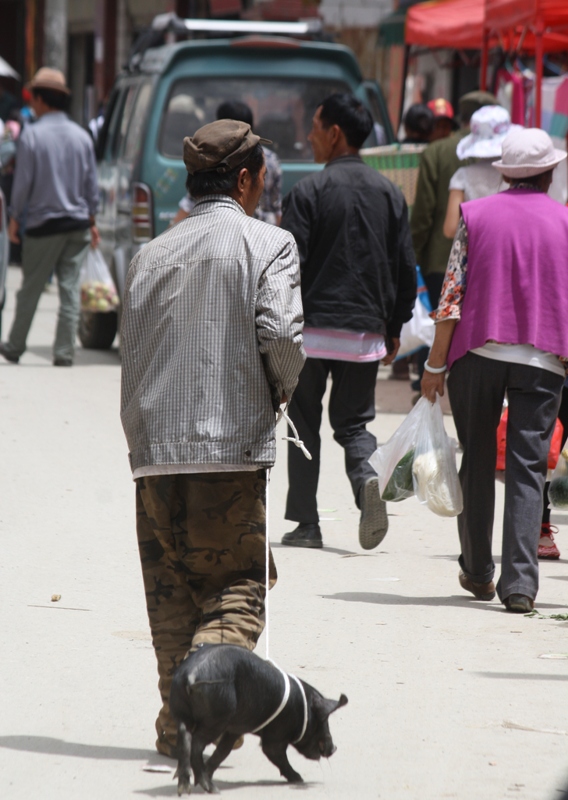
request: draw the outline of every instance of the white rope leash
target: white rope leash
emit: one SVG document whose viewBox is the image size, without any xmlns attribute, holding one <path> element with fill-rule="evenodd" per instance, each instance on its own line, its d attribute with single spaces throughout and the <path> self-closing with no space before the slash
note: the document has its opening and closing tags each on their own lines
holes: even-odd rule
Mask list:
<svg viewBox="0 0 568 800">
<path fill-rule="evenodd" d="M 308 720 L 308 712 L 307 701 L 302 683 L 295 675 L 289 675 L 283 671 L 280 667 L 271 660 L 267 659 L 282 674 L 284 681 L 284 694 L 279 706 L 273 714 L 263 723 L 250 733 L 257 733 L 274 721 L 284 709 L 289 699 L 291 689 L 290 678 L 294 680 L 300 689 L 303 705 L 303 723 L 299 737 L 292 741 L 292 745 L 300 742 L 306 731 Z"/>
<path fill-rule="evenodd" d="M 270 539 L 269 536 L 269 489 L 271 469 L 267 467 L 266 474 L 266 488 L 265 511 L 266 520 L 265 521 L 265 600 L 264 604 L 265 608 L 265 656 L 266 660 L 270 660 L 269 653 L 269 593 L 270 589 L 269 584 Z"/>
<path fill-rule="evenodd" d="M 292 744 L 296 744 L 300 742 L 304 735 L 306 731 L 308 720 L 308 710 L 307 701 L 305 693 L 304 688 L 300 680 L 294 675 L 289 675 L 297 684 L 300 689 L 303 702 L 303 724 L 300 735 L 297 739 L 292 742 Z"/>
<path fill-rule="evenodd" d="M 266 660 L 270 660 L 269 633 L 269 576 L 270 544 L 269 521 L 270 517 L 269 502 L 269 489 L 271 469 L 267 468 L 266 472 L 265 525 L 265 656 Z M 296 428 L 286 412 L 287 406 L 279 409 L 276 421 L 276 426 L 283 417 L 291 428 L 294 435 L 293 437 L 283 437 L 283 440 L 293 442 L 296 446 L 300 448 L 308 460 L 312 460 L 312 456 L 300 439 Z"/>
<path fill-rule="evenodd" d="M 267 468 L 266 472 L 265 523 L 265 599 L 264 603 L 265 609 L 265 658 L 273 664 L 283 675 L 285 685 L 283 698 L 277 710 L 260 726 L 255 729 L 252 733 L 258 732 L 268 725 L 280 714 L 287 704 L 290 694 L 290 676 L 297 684 L 301 693 L 303 704 L 303 723 L 300 736 L 292 743 L 297 744 L 304 736 L 308 721 L 308 710 L 305 692 L 300 680 L 294 675 L 289 676 L 270 659 L 269 635 L 270 631 L 269 620 L 269 579 L 270 545 L 269 522 L 270 517 L 269 496 L 269 489 L 271 469 Z M 286 412 L 286 408 L 280 408 L 277 416 L 276 425 L 283 417 L 293 431 L 293 437 L 283 437 L 283 440 L 292 442 L 301 449 L 308 460 L 312 460 L 312 456 L 299 438 L 297 430 Z"/>
<path fill-rule="evenodd" d="M 301 449 L 303 453 L 308 460 L 312 460 L 312 456 L 305 446 L 303 441 L 299 437 L 296 427 L 286 412 L 287 406 L 284 409 L 280 407 L 276 423 L 277 425 L 282 417 L 284 418 L 290 427 L 293 433 L 293 437 L 282 437 L 283 441 L 288 441 L 294 443 L 297 447 Z"/>
<path fill-rule="evenodd" d="M 285 685 L 283 698 L 280 704 L 274 713 L 262 724 L 252 731 L 252 733 L 257 733 L 272 722 L 282 711 L 286 705 L 288 701 L 290 693 L 290 683 L 289 676 L 277 665 L 269 659 L 267 659 L 279 670 L 283 677 Z"/>
</svg>

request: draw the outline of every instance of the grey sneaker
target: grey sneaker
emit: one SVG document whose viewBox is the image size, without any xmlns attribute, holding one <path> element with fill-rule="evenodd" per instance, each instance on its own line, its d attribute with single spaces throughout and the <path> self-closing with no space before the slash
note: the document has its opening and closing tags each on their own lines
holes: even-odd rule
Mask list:
<svg viewBox="0 0 568 800">
<path fill-rule="evenodd" d="M 361 516 L 359 526 L 359 543 L 363 549 L 368 550 L 376 548 L 383 540 L 388 530 L 388 521 L 386 503 L 380 499 L 378 479 L 374 477 L 368 479 L 361 490 L 360 495 Z"/>
</svg>

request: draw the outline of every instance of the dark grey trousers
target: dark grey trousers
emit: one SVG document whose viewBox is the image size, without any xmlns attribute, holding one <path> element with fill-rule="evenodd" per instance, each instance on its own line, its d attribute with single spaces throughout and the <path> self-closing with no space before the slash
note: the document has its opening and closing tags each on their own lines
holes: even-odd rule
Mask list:
<svg viewBox="0 0 568 800">
<path fill-rule="evenodd" d="M 375 418 L 375 390 L 379 362 L 359 363 L 307 358 L 289 408 L 289 415 L 312 457 L 312 461 L 307 460 L 299 448 L 291 443 L 288 448 L 288 471 L 289 487 L 285 515 L 286 519 L 304 523 L 314 523 L 319 521 L 316 499 L 320 465 L 320 430 L 322 414 L 322 399 L 326 391 L 327 377 L 331 372 L 332 386 L 329 404 L 329 416 L 335 439 L 345 450 L 345 467 L 358 506 L 359 491 L 367 479 L 376 475 L 368 460 L 377 447 L 376 437 L 366 430 L 366 425 Z"/>
<path fill-rule="evenodd" d="M 512 594 L 521 594 L 535 599 L 538 589 L 538 568 L 537 551 L 543 505 L 542 496 L 546 475 L 549 446 L 558 412 L 564 378 L 551 372 L 529 366 L 503 362 L 468 353 L 453 365 L 448 381 L 449 396 L 458 435 L 463 451 L 460 479 L 464 497 L 464 509 L 457 519 L 461 546 L 460 567 L 473 581 L 484 583 L 493 579 L 495 567 L 492 555 L 492 542 L 495 496 L 496 433 L 506 391 L 509 401 L 505 480 L 505 499 L 501 577 L 497 585 L 497 592 L 502 601 Z"/>
</svg>

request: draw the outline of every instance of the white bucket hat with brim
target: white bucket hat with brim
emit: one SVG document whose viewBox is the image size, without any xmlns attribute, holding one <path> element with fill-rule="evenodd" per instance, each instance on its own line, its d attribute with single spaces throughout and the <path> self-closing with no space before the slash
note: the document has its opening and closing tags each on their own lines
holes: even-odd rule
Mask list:
<svg viewBox="0 0 568 800">
<path fill-rule="evenodd" d="M 502 146 L 502 159 L 492 163 L 493 166 L 506 177 L 520 179 L 534 176 L 548 171 L 567 158 L 567 153 L 555 148 L 551 138 L 545 131 L 537 128 L 530 128 L 512 132 L 504 140 Z"/>
<path fill-rule="evenodd" d="M 506 136 L 513 130 L 522 130 L 521 126 L 511 124 L 510 116 L 507 110 L 501 106 L 495 105 L 489 105 L 481 108 L 472 115 L 470 125 L 471 133 L 458 142 L 457 155 L 460 160 L 471 158 L 498 158 L 501 154 L 502 144 Z"/>
</svg>

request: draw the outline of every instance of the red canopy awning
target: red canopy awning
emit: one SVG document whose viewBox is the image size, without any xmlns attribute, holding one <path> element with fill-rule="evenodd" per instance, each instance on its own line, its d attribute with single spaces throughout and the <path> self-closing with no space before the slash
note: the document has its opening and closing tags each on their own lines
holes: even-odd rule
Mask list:
<svg viewBox="0 0 568 800">
<path fill-rule="evenodd" d="M 487 52 L 495 35 L 501 40 L 508 37 L 514 41 L 519 36 L 517 47 L 526 49 L 530 44 L 535 53 L 536 85 L 536 98 L 535 102 L 536 124 L 540 126 L 541 121 L 543 58 L 545 52 L 568 49 L 568 0 L 485 0 L 484 40 L 482 53 L 481 86 L 486 82 Z"/>
<path fill-rule="evenodd" d="M 420 45 L 432 48 L 480 49 L 483 41 L 484 9 L 484 0 L 431 0 L 431 2 L 422 3 L 409 9 L 406 16 L 405 42 L 410 45 Z"/>
<path fill-rule="evenodd" d="M 468 49 L 482 49 L 485 27 L 490 33 L 489 47 L 502 45 L 506 49 L 535 53 L 535 27 L 537 19 L 541 19 L 544 33 L 543 45 L 546 53 L 568 49 L 568 0 L 432 0 L 410 8 L 406 17 L 405 42 L 410 45 L 418 45 L 433 48 Z"/>
<path fill-rule="evenodd" d="M 488 50 L 497 45 L 512 52 L 534 53 L 536 57 L 537 87 L 536 96 L 536 109 L 537 125 L 540 123 L 542 65 L 543 53 L 568 50 L 568 0 L 433 0 L 410 8 L 406 15 L 405 41 L 407 45 L 419 45 L 431 48 L 482 49 L 481 86 L 485 86 Z"/>
<path fill-rule="evenodd" d="M 498 30 L 528 25 L 535 27 L 539 23 L 544 31 L 558 30 L 564 27 L 568 28 L 568 3 L 564 0 L 485 0 L 485 23 L 488 28 Z"/>
</svg>

